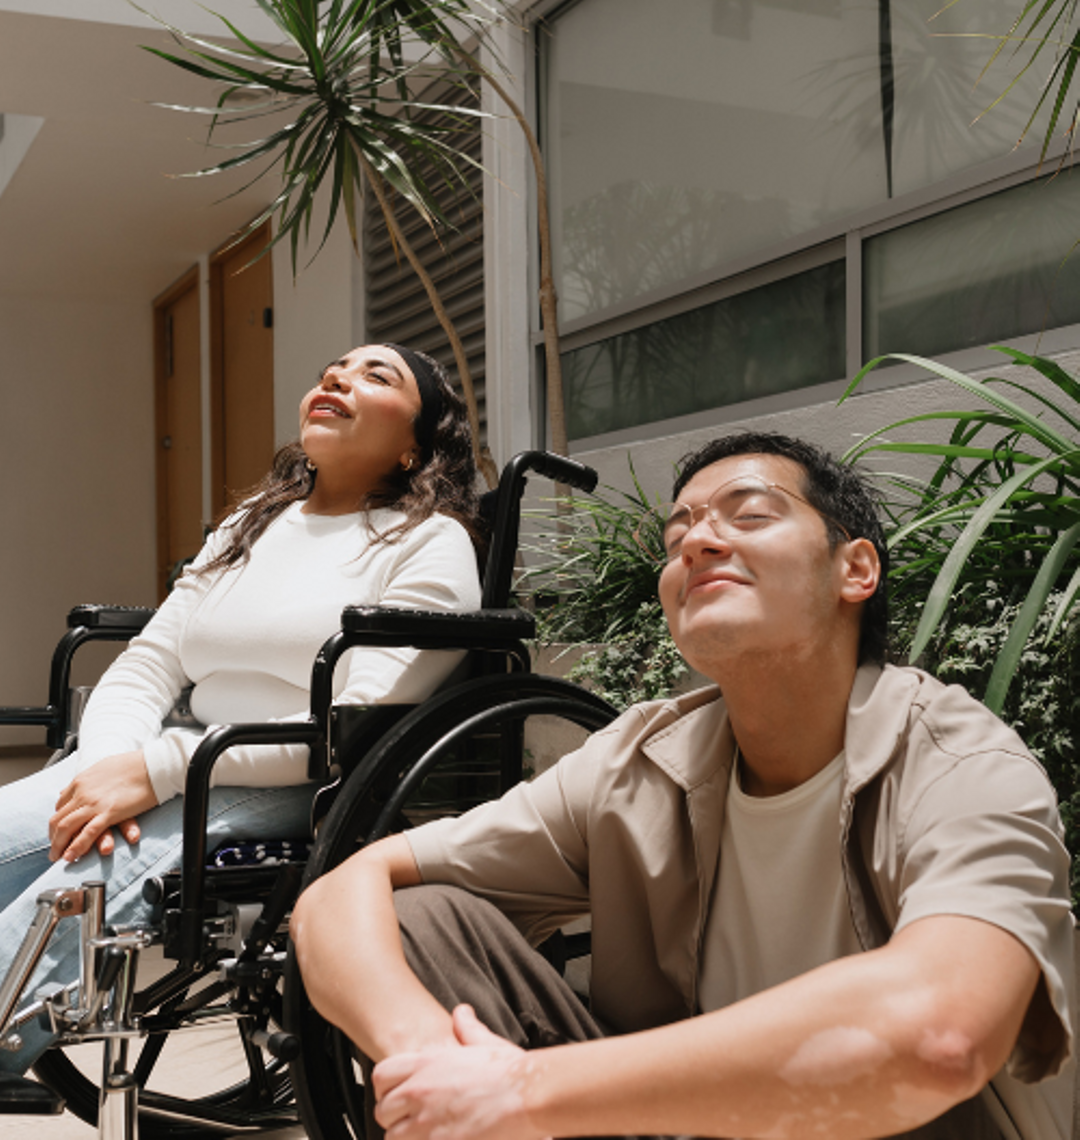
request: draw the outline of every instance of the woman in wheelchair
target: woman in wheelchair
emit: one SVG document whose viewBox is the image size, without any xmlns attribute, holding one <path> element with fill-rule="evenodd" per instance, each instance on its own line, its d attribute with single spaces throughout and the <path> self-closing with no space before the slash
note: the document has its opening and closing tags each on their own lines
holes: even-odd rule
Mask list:
<svg viewBox="0 0 1080 1140">
<path fill-rule="evenodd" d="M 426 609 L 471 609 L 478 606 L 475 469 L 464 407 L 435 360 L 400 346 L 378 345 L 357 348 L 327 366 L 300 405 L 300 440 L 277 453 L 271 473 L 216 531 L 145 629 L 107 671 L 83 714 L 77 751 L 26 779 L 0 789 L 0 980 L 4 977 L 34 914 L 38 892 L 104 879 L 109 920 L 122 927 L 143 918 L 142 881 L 179 865 L 184 772 L 207 724 L 305 718 L 312 661 L 349 604 L 377 604 Z M 209 815 L 210 850 L 221 841 L 308 835 L 312 786 L 307 783 L 307 747 L 261 745 L 231 749 L 215 768 Z M 359 704 L 420 701 L 451 672 L 458 653 L 367 648 L 345 657 L 335 680 L 336 700 Z M 47 948 L 32 986 L 65 985 L 79 976 L 78 924 L 61 924 Z M 46 1030 L 26 1025 L 19 1051 L 0 1051 L 0 1098 L 50 1043 Z M 188 686 L 196 727 L 170 727 L 169 714 Z"/>
</svg>

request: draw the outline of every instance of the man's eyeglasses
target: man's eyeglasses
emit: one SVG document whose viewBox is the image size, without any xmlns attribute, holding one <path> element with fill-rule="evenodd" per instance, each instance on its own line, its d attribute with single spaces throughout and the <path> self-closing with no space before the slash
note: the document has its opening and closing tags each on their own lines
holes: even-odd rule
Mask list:
<svg viewBox="0 0 1080 1140">
<path fill-rule="evenodd" d="M 705 504 L 693 507 L 679 502 L 659 505 L 644 516 L 634 534 L 635 541 L 657 562 L 665 564 L 680 557 L 685 535 L 704 517 L 718 538 L 736 542 L 761 534 L 788 517 L 790 507 L 784 499 L 793 499 L 807 506 L 833 525 L 851 542 L 850 533 L 838 521 L 818 510 L 802 496 L 785 487 L 749 475 L 726 482 L 716 489 Z"/>
</svg>

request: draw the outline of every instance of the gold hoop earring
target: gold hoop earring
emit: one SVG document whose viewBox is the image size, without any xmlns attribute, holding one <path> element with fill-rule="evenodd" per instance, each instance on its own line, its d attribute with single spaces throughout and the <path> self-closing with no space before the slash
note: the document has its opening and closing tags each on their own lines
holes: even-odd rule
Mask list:
<svg viewBox="0 0 1080 1140">
<path fill-rule="evenodd" d="M 308 472 L 313 473 L 317 472 L 317 467 L 312 462 L 309 457 L 305 461 L 305 467 Z"/>
<path fill-rule="evenodd" d="M 407 462 L 404 466 L 404 471 L 409 472 L 414 468 L 415 464 L 415 458 L 412 456 L 410 456 Z"/>
</svg>

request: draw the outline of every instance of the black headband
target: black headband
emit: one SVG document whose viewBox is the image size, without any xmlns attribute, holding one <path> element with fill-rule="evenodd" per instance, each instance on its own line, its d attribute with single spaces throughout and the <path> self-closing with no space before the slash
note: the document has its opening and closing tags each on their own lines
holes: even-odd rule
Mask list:
<svg viewBox="0 0 1080 1140">
<path fill-rule="evenodd" d="M 404 346 L 386 341 L 383 347 L 389 347 L 399 355 L 410 369 L 416 381 L 421 401 L 421 412 L 414 425 L 416 440 L 423 457 L 430 455 L 434 442 L 434 434 L 443 411 L 443 396 L 436 371 L 425 357 Z"/>
</svg>

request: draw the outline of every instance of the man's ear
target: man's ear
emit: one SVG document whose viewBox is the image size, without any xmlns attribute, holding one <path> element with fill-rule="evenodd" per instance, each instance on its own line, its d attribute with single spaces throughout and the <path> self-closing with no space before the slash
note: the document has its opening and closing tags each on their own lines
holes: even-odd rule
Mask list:
<svg viewBox="0 0 1080 1140">
<path fill-rule="evenodd" d="M 867 538 L 857 538 L 846 544 L 843 554 L 841 596 L 844 600 L 855 604 L 867 601 L 875 593 L 881 574 L 881 564 L 876 548 Z"/>
</svg>

